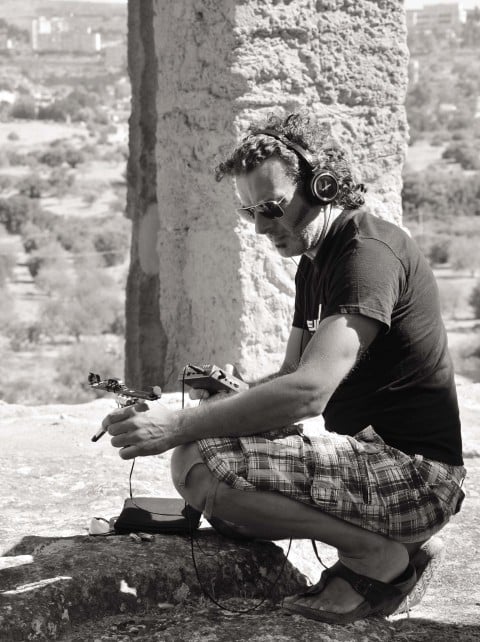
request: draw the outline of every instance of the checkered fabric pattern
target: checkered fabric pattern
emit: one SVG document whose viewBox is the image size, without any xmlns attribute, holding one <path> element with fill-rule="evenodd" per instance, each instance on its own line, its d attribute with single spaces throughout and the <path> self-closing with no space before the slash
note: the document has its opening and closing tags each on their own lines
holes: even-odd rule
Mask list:
<svg viewBox="0 0 480 642">
<path fill-rule="evenodd" d="M 234 438 L 209 438 L 197 442 L 202 457 L 211 472 L 220 480 L 234 488 L 249 491 L 276 491 L 298 501 L 315 506 L 335 517 L 402 542 L 414 542 L 426 539 L 442 528 L 452 515 L 459 511 L 464 497 L 461 485 L 465 476 L 465 469 L 426 459 L 419 455 L 411 456 L 387 445 L 370 426 L 352 437 L 326 432 L 316 437 L 306 437 L 297 427 L 292 431 L 290 426 L 288 436 L 273 438 L 265 434 Z"/>
</svg>

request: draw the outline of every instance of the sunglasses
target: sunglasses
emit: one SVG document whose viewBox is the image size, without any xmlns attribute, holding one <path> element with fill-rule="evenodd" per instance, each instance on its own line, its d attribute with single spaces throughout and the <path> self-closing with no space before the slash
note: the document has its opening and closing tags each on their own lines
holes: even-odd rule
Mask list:
<svg viewBox="0 0 480 642">
<path fill-rule="evenodd" d="M 255 213 L 259 214 L 268 219 L 273 219 L 282 217 L 285 213 L 281 205 L 286 199 L 285 196 L 277 200 L 269 200 L 258 203 L 254 205 L 237 208 L 238 214 L 245 220 L 251 223 L 255 222 Z"/>
</svg>

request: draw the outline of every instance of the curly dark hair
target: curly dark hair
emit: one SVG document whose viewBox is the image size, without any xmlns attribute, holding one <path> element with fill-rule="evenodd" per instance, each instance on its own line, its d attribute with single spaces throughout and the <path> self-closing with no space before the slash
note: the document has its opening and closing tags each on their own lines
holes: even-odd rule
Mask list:
<svg viewBox="0 0 480 642">
<path fill-rule="evenodd" d="M 356 183 L 352 177 L 351 168 L 345 150 L 334 141 L 327 126 L 314 121 L 308 115 L 293 113 L 284 118 L 271 114 L 263 124 L 251 124 L 246 136 L 224 161 L 215 168 L 216 181 L 221 181 L 225 176 L 247 174 L 269 158 L 276 157 L 285 161 L 286 173 L 299 185 L 304 185 L 311 170 L 306 162 L 296 153 L 280 141 L 267 134 L 261 134 L 262 130 L 268 129 L 273 131 L 304 148 L 315 160 L 321 168 L 335 173 L 339 183 L 339 192 L 333 204 L 349 209 L 357 209 L 364 204 L 363 193 L 367 190 L 362 183 Z"/>
</svg>

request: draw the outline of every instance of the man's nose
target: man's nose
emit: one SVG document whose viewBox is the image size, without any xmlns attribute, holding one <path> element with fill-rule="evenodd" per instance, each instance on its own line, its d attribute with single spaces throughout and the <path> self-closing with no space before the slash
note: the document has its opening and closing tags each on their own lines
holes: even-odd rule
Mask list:
<svg viewBox="0 0 480 642">
<path fill-rule="evenodd" d="M 271 231 L 274 225 L 274 220 L 266 217 L 259 213 L 255 213 L 255 230 L 257 234 L 266 234 Z"/>
</svg>

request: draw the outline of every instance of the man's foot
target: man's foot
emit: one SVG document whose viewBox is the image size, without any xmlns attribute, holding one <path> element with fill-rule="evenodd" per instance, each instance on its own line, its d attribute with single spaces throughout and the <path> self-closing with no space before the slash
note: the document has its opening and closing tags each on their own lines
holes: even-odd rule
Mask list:
<svg viewBox="0 0 480 642">
<path fill-rule="evenodd" d="M 356 558 L 343 556 L 338 556 L 343 565 L 358 574 L 386 583 L 390 583 L 402 574 L 408 566 L 409 556 L 404 545 L 386 539 L 384 546 L 367 557 L 360 557 Z M 343 614 L 353 611 L 366 599 L 351 586 L 348 581 L 340 577 L 332 577 L 320 593 L 316 594 L 286 598 L 285 602 L 294 601 L 296 605 L 301 605 L 320 611 Z"/>
<path fill-rule="evenodd" d="M 443 541 L 437 537 L 432 538 L 418 546 L 417 550 L 410 553 L 410 560 L 416 571 L 417 579 L 416 585 L 413 589 L 397 608 L 392 615 L 396 615 L 407 612 L 420 603 L 432 579 L 440 573 L 443 563 L 445 553 Z"/>
</svg>

